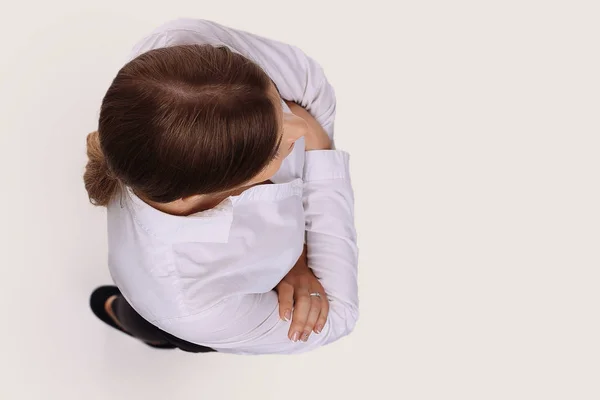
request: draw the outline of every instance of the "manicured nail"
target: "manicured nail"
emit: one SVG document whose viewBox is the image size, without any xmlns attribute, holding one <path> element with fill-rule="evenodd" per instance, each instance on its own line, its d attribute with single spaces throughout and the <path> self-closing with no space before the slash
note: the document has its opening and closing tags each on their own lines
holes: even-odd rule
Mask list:
<svg viewBox="0 0 600 400">
<path fill-rule="evenodd" d="M 320 334 L 323 328 L 323 326 L 319 324 L 319 325 L 316 326 L 316 333 L 319 334 Z"/>
<path fill-rule="evenodd" d="M 304 342 L 308 342 L 307 341 L 310 335 L 310 333 L 306 332 L 305 332 L 302 337 L 302 341 Z"/>
<path fill-rule="evenodd" d="M 291 317 L 291 309 L 290 311 L 289 309 L 285 311 L 284 320 L 286 321 L 290 321 Z"/>
<path fill-rule="evenodd" d="M 296 331 L 293 335 L 291 340 L 294 342 L 297 342 L 299 337 L 299 333 L 297 332 Z"/>
</svg>

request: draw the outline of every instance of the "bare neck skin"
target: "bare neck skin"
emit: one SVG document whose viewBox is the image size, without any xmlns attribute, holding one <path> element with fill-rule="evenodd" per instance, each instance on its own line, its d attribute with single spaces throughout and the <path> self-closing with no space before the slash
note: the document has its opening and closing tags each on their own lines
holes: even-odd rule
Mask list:
<svg viewBox="0 0 600 400">
<path fill-rule="evenodd" d="M 168 203 L 160 203 L 144 200 L 149 205 L 158 210 L 171 215 L 184 216 L 211 209 L 215 207 L 229 196 L 215 196 L 205 195 L 203 196 L 193 196 L 195 199 L 181 199 Z"/>
<path fill-rule="evenodd" d="M 145 202 L 154 208 L 168 214 L 180 216 L 185 216 L 208 210 L 215 207 L 226 199 L 231 196 L 236 196 L 240 194 L 251 187 L 258 185 L 253 183 L 253 185 L 241 187 L 230 191 L 217 194 L 205 195 L 196 195 L 187 197 L 168 203 L 160 203 L 149 200 L 139 196 Z M 272 183 L 270 182 L 257 183 L 261 184 Z"/>
</svg>

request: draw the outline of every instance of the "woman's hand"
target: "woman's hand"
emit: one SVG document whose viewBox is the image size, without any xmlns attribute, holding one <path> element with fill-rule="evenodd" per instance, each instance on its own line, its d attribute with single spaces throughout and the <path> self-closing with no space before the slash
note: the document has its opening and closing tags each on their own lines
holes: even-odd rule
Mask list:
<svg viewBox="0 0 600 400">
<path fill-rule="evenodd" d="M 305 141 L 306 151 L 317 150 L 331 150 L 331 140 L 323 128 L 310 113 L 300 106 L 295 103 L 286 101 L 286 103 L 294 115 L 304 119 L 308 126 L 308 131 L 305 136 Z"/>
<path fill-rule="evenodd" d="M 310 336 L 311 332 L 320 333 L 326 323 L 329 310 L 329 303 L 324 289 L 307 264 L 305 247 L 301 256 L 293 268 L 276 287 L 279 299 L 279 309 L 280 317 L 285 320 L 292 320 L 288 335 L 289 339 L 295 342 L 299 340 L 306 342 Z M 319 293 L 321 297 L 312 295 L 311 297 L 311 293 Z"/>
</svg>

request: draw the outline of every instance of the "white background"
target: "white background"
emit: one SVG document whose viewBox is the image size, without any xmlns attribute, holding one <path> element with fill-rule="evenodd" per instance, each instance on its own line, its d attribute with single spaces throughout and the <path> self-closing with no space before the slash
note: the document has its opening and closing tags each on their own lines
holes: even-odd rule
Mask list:
<svg viewBox="0 0 600 400">
<path fill-rule="evenodd" d="M 599 249 L 600 231 L 599 149 L 600 63 L 598 1 L 254 1 L 77 1 L 55 0 L 3 4 L 0 23 L 1 270 L 0 399 L 161 399 L 416 399 L 600 399 Z M 105 210 L 89 206 L 81 179 L 85 161 L 85 135 L 96 128 L 100 101 L 132 45 L 156 26 L 174 17 L 200 17 L 297 45 L 321 63 L 338 93 L 337 146 L 352 153 L 360 259 L 361 321 L 352 336 L 307 355 L 256 357 L 154 351 L 102 325 L 87 308 L 88 296 L 95 286 L 110 283 L 106 262 Z"/>
</svg>

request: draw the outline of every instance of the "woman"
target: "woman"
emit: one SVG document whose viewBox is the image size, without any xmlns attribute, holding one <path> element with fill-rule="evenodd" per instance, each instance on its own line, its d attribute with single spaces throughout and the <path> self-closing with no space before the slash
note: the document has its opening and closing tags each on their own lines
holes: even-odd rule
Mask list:
<svg viewBox="0 0 600 400">
<path fill-rule="evenodd" d="M 202 20 L 176 20 L 157 29 L 136 46 L 130 61 L 119 71 L 102 102 L 98 131 L 88 135 L 88 163 L 84 178 L 91 202 L 108 209 L 109 267 L 116 286 L 98 288 L 91 297 L 92 310 L 102 321 L 155 347 L 199 352 L 214 351 L 245 354 L 294 353 L 306 351 L 339 339 L 352 331 L 358 316 L 356 236 L 353 219 L 353 197 L 348 168 L 348 154 L 332 149 L 335 96 L 320 67 L 296 48 Z"/>
</svg>

